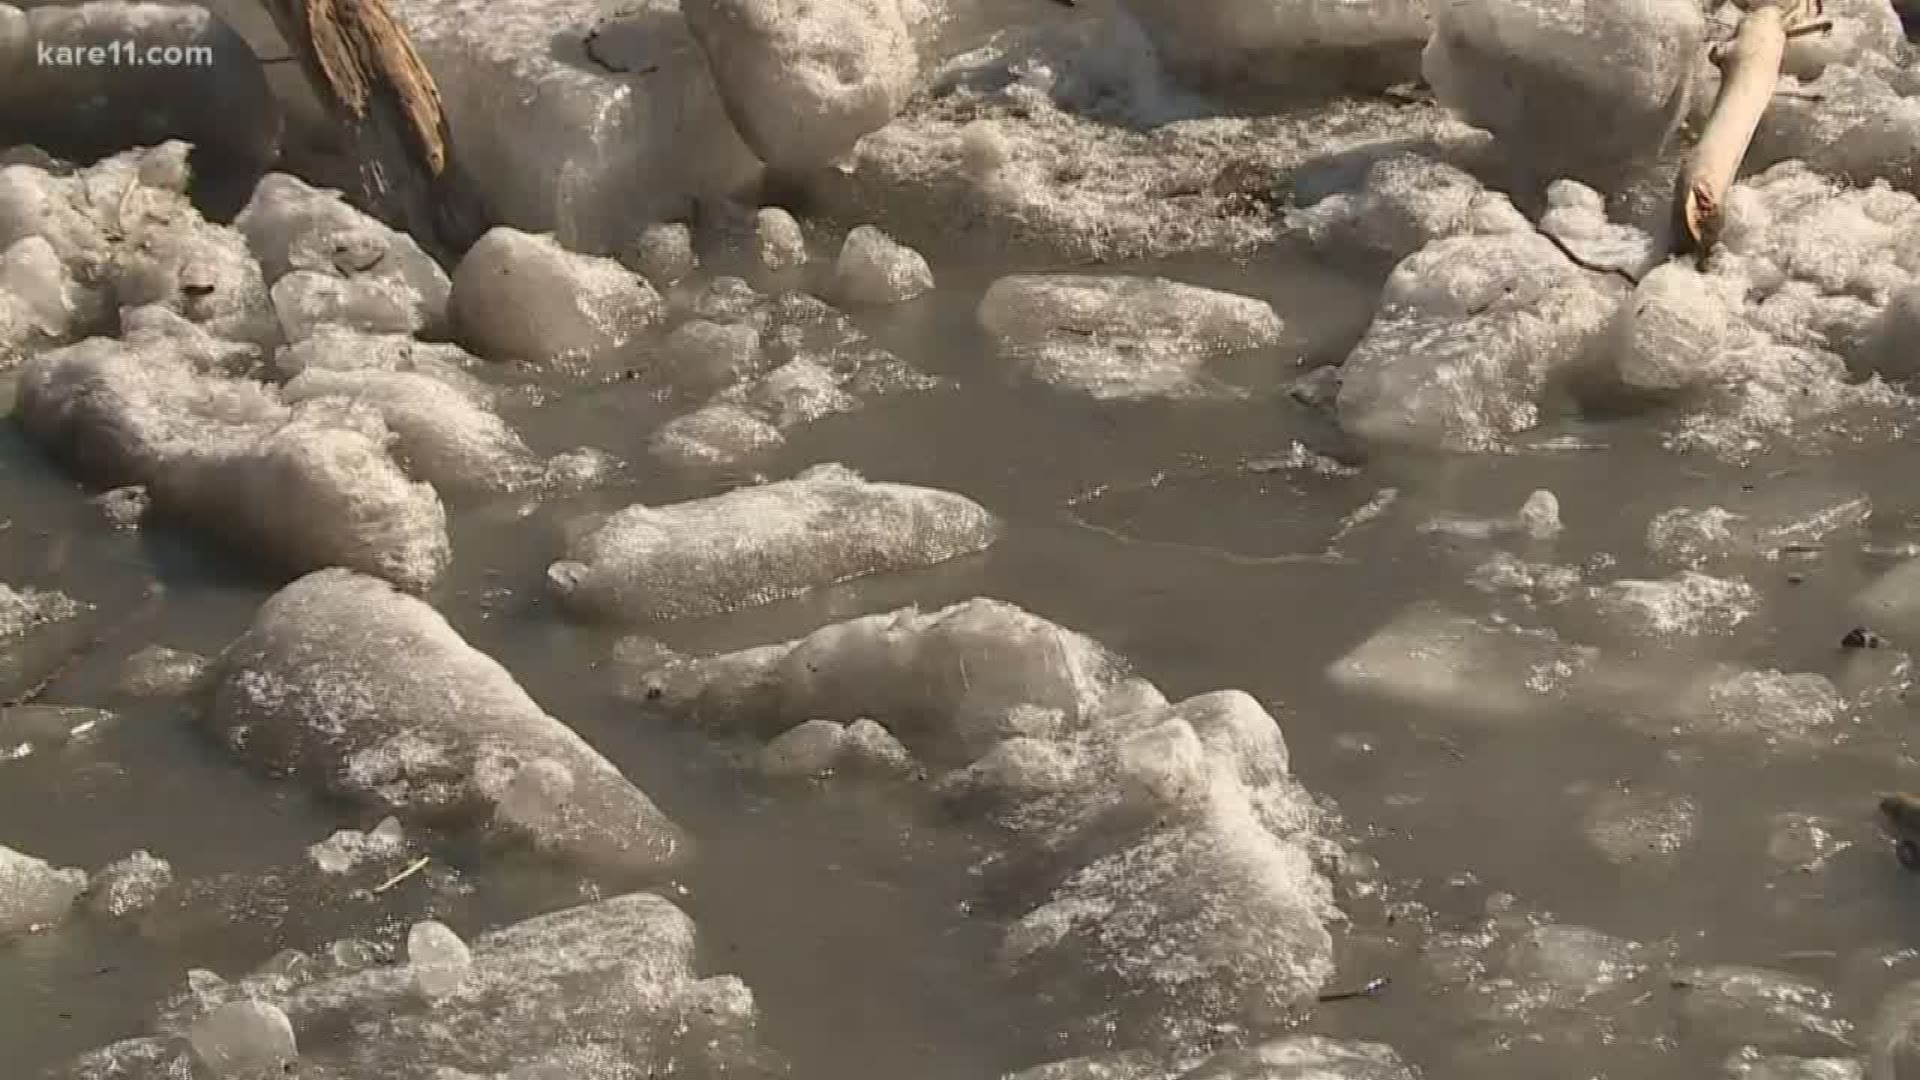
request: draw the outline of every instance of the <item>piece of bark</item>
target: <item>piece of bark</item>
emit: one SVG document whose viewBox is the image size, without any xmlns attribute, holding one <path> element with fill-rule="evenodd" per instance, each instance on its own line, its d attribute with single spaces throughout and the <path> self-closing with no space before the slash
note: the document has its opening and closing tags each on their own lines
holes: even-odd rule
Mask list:
<svg viewBox="0 0 1920 1080">
<path fill-rule="evenodd" d="M 1764 114 L 1777 90 L 1788 38 L 1829 26 L 1805 21 L 1817 10 L 1818 0 L 1750 0 L 1734 40 L 1715 46 L 1710 57 L 1723 73 L 1720 89 L 1701 136 L 1679 174 L 1674 203 L 1674 242 L 1682 253 L 1705 254 L 1717 240 L 1725 196 L 1735 179 Z"/>
<path fill-rule="evenodd" d="M 370 213 L 410 235 L 438 260 L 451 267 L 492 223 L 476 190 L 462 171 L 452 147 L 435 82 L 385 0 L 263 0 L 266 7 L 324 105 L 341 126 L 361 178 L 356 200 Z"/>
</svg>

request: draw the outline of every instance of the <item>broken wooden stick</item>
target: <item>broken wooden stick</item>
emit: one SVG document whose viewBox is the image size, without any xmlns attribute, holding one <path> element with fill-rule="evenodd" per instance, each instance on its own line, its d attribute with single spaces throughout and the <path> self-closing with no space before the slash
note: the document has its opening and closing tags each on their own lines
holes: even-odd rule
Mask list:
<svg viewBox="0 0 1920 1080">
<path fill-rule="evenodd" d="M 1703 255 L 1716 242 L 1722 222 L 1724 201 L 1776 91 L 1789 38 L 1828 29 L 1831 23 L 1811 21 L 1820 14 L 1820 0 L 1745 0 L 1746 12 L 1732 41 L 1715 45 L 1709 55 L 1723 75 L 1718 95 L 1698 141 L 1680 173 L 1675 194 L 1675 245 Z"/>
<path fill-rule="evenodd" d="M 361 182 L 357 200 L 366 211 L 409 234 L 440 261 L 452 265 L 489 226 L 483 202 L 461 169 L 451 143 L 437 86 L 385 0 L 265 0 L 265 5 L 322 102 L 341 127 L 356 161 Z"/>
</svg>

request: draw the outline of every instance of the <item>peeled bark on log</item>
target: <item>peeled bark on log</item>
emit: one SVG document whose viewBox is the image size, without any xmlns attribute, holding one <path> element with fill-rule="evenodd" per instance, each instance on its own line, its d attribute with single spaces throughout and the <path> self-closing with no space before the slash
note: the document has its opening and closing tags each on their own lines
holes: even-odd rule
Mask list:
<svg viewBox="0 0 1920 1080">
<path fill-rule="evenodd" d="M 1731 186 L 1778 86 L 1788 38 L 1825 28 L 1825 24 L 1803 24 L 1809 13 L 1817 10 L 1818 0 L 1748 0 L 1743 5 L 1747 10 L 1733 40 L 1714 47 L 1710 57 L 1723 74 L 1720 89 L 1702 134 L 1679 175 L 1675 196 L 1675 243 L 1683 250 L 1704 255 L 1717 240 L 1725 194 Z"/>
<path fill-rule="evenodd" d="M 454 153 L 434 80 L 385 0 L 264 0 L 264 4 L 322 101 L 342 129 L 360 175 L 358 202 L 370 213 L 408 234 L 449 267 L 492 225 L 477 191 L 465 176 Z"/>
</svg>

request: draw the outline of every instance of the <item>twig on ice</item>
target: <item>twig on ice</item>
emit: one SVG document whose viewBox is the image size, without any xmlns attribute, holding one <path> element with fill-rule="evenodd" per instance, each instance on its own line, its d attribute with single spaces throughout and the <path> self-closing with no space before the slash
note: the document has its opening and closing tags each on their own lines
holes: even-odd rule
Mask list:
<svg viewBox="0 0 1920 1080">
<path fill-rule="evenodd" d="M 1777 88 L 1788 39 L 1830 28 L 1832 23 L 1816 20 L 1821 13 L 1820 0 L 1745 0 L 1746 13 L 1733 40 L 1713 46 L 1709 56 L 1723 74 L 1720 90 L 1699 140 L 1680 173 L 1675 194 L 1675 244 L 1700 254 L 1711 248 L 1719 232 L 1725 194 L 1731 186 Z"/>
</svg>

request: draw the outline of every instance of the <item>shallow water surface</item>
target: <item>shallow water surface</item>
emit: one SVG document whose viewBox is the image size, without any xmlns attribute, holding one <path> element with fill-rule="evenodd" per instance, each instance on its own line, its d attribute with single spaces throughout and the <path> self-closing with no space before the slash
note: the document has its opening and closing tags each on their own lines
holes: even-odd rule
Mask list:
<svg viewBox="0 0 1920 1080">
<path fill-rule="evenodd" d="M 1766 504 L 1772 497 L 1869 494 L 1872 528 L 1749 576 L 1763 598 L 1759 626 L 1711 646 L 1713 658 L 1786 671 L 1838 672 L 1848 598 L 1886 562 L 1860 547 L 1911 540 L 1913 451 L 1902 448 L 1724 466 L 1662 452 L 1649 422 L 1546 426 L 1514 454 L 1461 459 L 1362 454 L 1280 390 L 1306 364 L 1339 357 L 1365 327 L 1377 282 L 1289 256 L 1249 264 L 1139 268 L 1269 298 L 1289 324 L 1288 340 L 1233 375 L 1256 392 L 1239 403 L 1096 405 L 1024 383 L 1004 368 L 972 323 L 986 270 L 941 267 L 942 290 L 902 309 L 859 316 L 879 341 L 955 384 L 938 392 L 890 399 L 801 431 L 766 476 L 837 460 L 871 477 L 957 490 L 1005 516 L 1009 535 L 988 555 L 691 624 L 649 628 L 677 647 L 705 652 L 779 640 L 861 613 L 984 595 L 1009 600 L 1114 647 L 1173 698 L 1221 688 L 1247 689 L 1279 717 L 1302 781 L 1337 804 L 1363 852 L 1381 864 L 1384 891 L 1352 900 L 1337 989 L 1391 978 L 1377 996 L 1322 1006 L 1307 1030 L 1388 1041 L 1435 1079 L 1535 1075 L 1524 1062 L 1471 1066 L 1458 1056 L 1459 1001 L 1425 981 L 1420 957 L 1432 934 L 1467 925 L 1503 892 L 1533 911 L 1651 944 L 1684 961 L 1772 966 L 1823 981 L 1839 994 L 1838 1014 L 1861 1021 L 1902 965 L 1880 959 L 1920 944 L 1915 893 L 1872 826 L 1874 793 L 1914 778 L 1903 704 L 1864 713 L 1840 745 L 1799 753 L 1742 740 L 1711 742 L 1580 703 L 1514 719 L 1384 704 L 1334 686 L 1326 668 L 1418 600 L 1485 615 L 1494 601 L 1464 584 L 1471 570 L 1499 549 L 1562 565 L 1614 557 L 1595 581 L 1662 574 L 1645 556 L 1646 522 L 1671 506 Z M 743 746 L 636 716 L 614 699 L 603 663 L 613 632 L 564 622 L 542 585 L 565 512 L 712 494 L 743 479 L 665 475 L 647 462 L 646 437 L 671 412 L 636 386 L 553 382 L 543 404 L 509 413 L 538 451 L 593 444 L 635 464 L 620 486 L 524 517 L 483 505 L 456 514 L 456 567 L 433 600 L 473 643 L 503 661 L 542 704 L 600 748 L 693 833 L 704 854 L 673 890 L 699 924 L 710 970 L 740 974 L 763 1005 L 766 1036 L 806 1080 L 972 1080 L 1057 1057 L 1053 1009 L 1008 996 L 989 966 L 998 928 L 979 911 L 976 839 L 934 809 L 910 801 L 759 781 L 737 765 Z M 50 688 L 47 702 L 113 706 L 118 717 L 81 744 L 0 764 L 0 842 L 87 869 L 145 847 L 191 878 L 287 866 L 332 830 L 375 823 L 244 770 L 198 730 L 186 706 L 129 704 L 112 696 L 117 664 L 144 643 L 212 652 L 241 629 L 273 584 L 192 541 L 114 532 L 77 488 L 9 433 L 0 444 L 0 581 L 68 591 L 109 620 L 132 607 L 149 575 L 165 583 L 164 606 Z M 455 849 L 435 849 L 436 871 L 375 898 L 307 895 L 253 918 L 142 936 L 84 925 L 0 945 L 0 1039 L 16 1076 L 142 1028 L 152 1006 L 197 966 L 236 975 L 285 947 L 311 947 L 348 933 L 390 942 L 428 910 L 471 932 L 581 896 L 579 882 Z M 1677 850 L 1610 862 L 1586 839 L 1584 821 L 1611 797 L 1685 799 L 1698 826 Z M 1567 531 L 1530 547 L 1422 533 L 1416 526 L 1439 514 L 1502 517 L 1539 487 L 1558 494 Z M 1789 811 L 1821 815 L 1845 847 L 1813 874 L 1768 859 L 1773 818 Z M 1703 1075 L 1732 1048 L 1679 1035 L 1667 1075 Z M 1336 476 L 1271 467 L 1296 440 L 1360 467 Z M 1608 1063 L 1562 1055 L 1560 1076 L 1602 1075 Z"/>
</svg>

